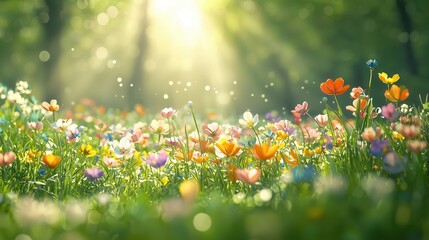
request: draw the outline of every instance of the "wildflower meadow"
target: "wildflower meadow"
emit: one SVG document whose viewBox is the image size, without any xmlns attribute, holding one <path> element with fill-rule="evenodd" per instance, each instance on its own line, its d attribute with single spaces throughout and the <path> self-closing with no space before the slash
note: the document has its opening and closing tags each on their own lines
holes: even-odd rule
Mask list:
<svg viewBox="0 0 429 240">
<path fill-rule="evenodd" d="M 214 113 L 207 114 L 195 111 L 196 102 L 183 103 L 183 108 L 177 110 L 167 105 L 157 113 L 145 112 L 144 106 L 138 104 L 130 111 L 102 106 L 90 99 L 85 99 L 68 108 L 55 99 L 35 99 L 27 82 L 17 82 L 15 89 L 0 86 L 0 239 L 239 239 L 429 239 L 429 152 L 427 147 L 429 124 L 429 104 L 427 96 L 420 96 L 420 102 L 406 102 L 411 93 L 398 73 L 384 73 L 376 60 L 368 60 L 369 77 L 364 86 L 351 86 L 346 78 L 336 77 L 321 81 L 319 94 L 324 110 L 312 116 L 309 111 L 315 103 L 305 101 L 284 113 L 269 108 L 266 113 L 257 113 L 243 108 L 242 115 L 226 118 Z M 374 102 L 372 94 L 384 92 L 384 101 Z M 386 89 L 371 89 L 374 81 L 381 81 Z M 343 106 L 337 98 L 347 96 L 348 106 Z"/>
</svg>

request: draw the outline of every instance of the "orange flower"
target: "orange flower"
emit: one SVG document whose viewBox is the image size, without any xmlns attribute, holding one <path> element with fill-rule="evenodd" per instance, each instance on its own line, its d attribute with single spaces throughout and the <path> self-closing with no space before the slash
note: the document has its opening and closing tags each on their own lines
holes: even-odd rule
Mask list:
<svg viewBox="0 0 429 240">
<path fill-rule="evenodd" d="M 48 111 L 55 112 L 53 111 L 58 111 L 59 109 L 59 105 L 57 104 L 57 100 L 53 99 L 49 102 L 51 103 L 45 102 L 43 102 L 42 105 L 43 108 Z"/>
<path fill-rule="evenodd" d="M 322 83 L 321 82 L 320 88 L 322 92 L 328 95 L 340 95 L 344 93 L 349 89 L 350 85 L 345 85 L 344 87 L 344 81 L 342 78 L 338 78 L 334 81 L 331 79 L 327 79 L 327 81 Z"/>
<path fill-rule="evenodd" d="M 241 148 L 238 145 L 235 140 L 230 141 L 225 139 L 226 138 L 222 138 L 221 140 L 216 143 L 216 150 L 220 150 L 216 152 L 221 155 L 223 154 L 227 156 L 235 156 L 241 152 Z M 221 156 L 219 157 L 224 157 L 222 156 Z"/>
<path fill-rule="evenodd" d="M 232 164 L 227 164 L 228 169 L 227 170 L 227 174 L 229 178 L 230 178 L 232 182 L 236 182 L 238 178 L 236 170 L 237 170 L 237 169 L 236 165 Z"/>
<path fill-rule="evenodd" d="M 44 163 L 47 167 L 52 168 L 53 168 L 57 167 L 61 160 L 62 159 L 58 156 L 53 154 L 47 154 L 42 157 L 43 164 Z"/>
<path fill-rule="evenodd" d="M 409 94 L 409 93 L 408 89 L 402 86 L 400 87 L 396 85 L 393 84 L 390 89 L 386 90 L 384 96 L 392 102 L 404 101 L 404 100 L 408 98 Z"/>
<path fill-rule="evenodd" d="M 236 172 L 238 179 L 249 184 L 253 184 L 254 183 L 259 179 L 261 175 L 261 171 L 254 168 L 249 168 L 251 169 L 236 169 Z"/>
<path fill-rule="evenodd" d="M 270 140 L 268 140 L 268 142 L 262 144 L 262 146 L 258 144 L 256 144 L 254 145 L 253 152 L 255 156 L 258 160 L 262 160 L 264 161 L 272 158 L 277 151 L 279 147 L 280 146 L 276 145 L 270 146 Z"/>
</svg>

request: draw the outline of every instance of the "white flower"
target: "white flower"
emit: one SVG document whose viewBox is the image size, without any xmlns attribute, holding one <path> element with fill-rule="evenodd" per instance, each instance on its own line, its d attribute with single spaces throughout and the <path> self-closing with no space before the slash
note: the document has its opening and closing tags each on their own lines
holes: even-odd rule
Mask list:
<svg viewBox="0 0 429 240">
<path fill-rule="evenodd" d="M 239 123 L 243 126 L 247 128 L 252 128 L 257 125 L 258 121 L 259 121 L 258 117 L 258 113 L 257 115 L 256 113 L 254 117 L 250 111 L 246 111 L 243 115 L 243 119 L 239 119 Z"/>
<path fill-rule="evenodd" d="M 56 130 L 60 131 L 64 131 L 68 129 L 72 124 L 72 119 L 60 119 L 56 121 L 57 122 L 52 123 L 52 127 Z"/>
<path fill-rule="evenodd" d="M 135 146 L 133 142 L 131 142 L 129 138 L 125 137 L 122 137 L 118 143 L 117 139 L 110 143 L 111 150 L 113 150 L 117 158 L 123 158 L 128 159 L 132 157 L 135 150 Z"/>
</svg>

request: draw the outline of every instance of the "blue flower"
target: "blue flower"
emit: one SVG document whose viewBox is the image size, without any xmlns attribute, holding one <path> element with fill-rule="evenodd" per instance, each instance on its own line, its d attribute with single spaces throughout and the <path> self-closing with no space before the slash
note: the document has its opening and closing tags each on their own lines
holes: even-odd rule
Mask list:
<svg viewBox="0 0 429 240">
<path fill-rule="evenodd" d="M 372 69 L 376 67 L 377 65 L 378 67 L 378 61 L 374 59 L 369 59 L 366 63 L 368 67 Z"/>
<path fill-rule="evenodd" d="M 383 159 L 383 169 L 384 169 L 391 174 L 396 174 L 400 173 L 404 171 L 407 160 L 406 158 L 400 158 L 396 152 L 388 152 Z"/>
<path fill-rule="evenodd" d="M 292 169 L 292 178 L 294 182 L 309 182 L 313 181 L 316 176 L 317 176 L 317 172 L 316 168 L 312 165 L 310 165 L 306 167 L 299 166 L 295 168 Z"/>
<path fill-rule="evenodd" d="M 387 152 L 389 146 L 388 143 L 387 139 L 383 139 L 379 140 L 377 139 L 372 142 L 370 148 L 370 153 L 377 157 L 381 157 L 385 152 Z"/>
</svg>

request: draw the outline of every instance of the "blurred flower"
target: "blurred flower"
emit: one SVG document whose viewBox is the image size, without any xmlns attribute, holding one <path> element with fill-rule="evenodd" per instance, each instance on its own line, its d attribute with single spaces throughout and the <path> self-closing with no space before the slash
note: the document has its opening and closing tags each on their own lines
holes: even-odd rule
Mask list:
<svg viewBox="0 0 429 240">
<path fill-rule="evenodd" d="M 316 128 L 306 127 L 303 132 L 304 134 L 305 141 L 309 142 L 312 141 L 319 139 L 322 133 L 317 129 Z"/>
<path fill-rule="evenodd" d="M 399 124 L 395 126 L 397 132 L 398 131 L 404 138 L 411 139 L 415 137 L 419 134 L 420 134 L 421 128 L 415 125 L 409 125 Z"/>
<path fill-rule="evenodd" d="M 83 127 L 79 127 L 75 124 L 71 124 L 71 125 L 67 127 L 66 134 L 67 139 L 69 143 L 74 143 L 79 142 L 80 138 L 80 132 Z"/>
<path fill-rule="evenodd" d="M 253 149 L 253 153 L 258 160 L 266 161 L 267 160 L 273 158 L 279 147 L 280 146 L 276 145 L 271 146 L 271 143 L 269 139 L 267 142 L 260 144 L 262 145 L 256 144 L 254 145 Z"/>
<path fill-rule="evenodd" d="M 29 128 L 36 131 L 44 129 L 43 128 L 43 123 L 38 121 L 36 122 L 28 122 L 27 125 Z"/>
<path fill-rule="evenodd" d="M 371 152 L 374 156 L 379 157 L 381 156 L 388 151 L 388 147 L 389 147 L 387 139 L 383 139 L 379 140 L 377 139 L 373 141 L 372 142 L 370 148 L 370 154 Z"/>
<path fill-rule="evenodd" d="M 354 99 L 358 98 L 363 95 L 364 91 L 361 87 L 355 87 L 357 88 L 352 88 L 351 92 L 350 93 L 351 98 L 355 98 Z"/>
<path fill-rule="evenodd" d="M 195 179 L 188 179 L 190 180 L 186 180 L 180 183 L 179 188 L 179 192 L 183 199 L 188 203 L 194 203 L 198 194 L 200 190 L 200 187 L 198 183 Z"/>
<path fill-rule="evenodd" d="M 378 202 L 379 201 L 391 194 L 395 188 L 395 184 L 393 180 L 388 178 L 378 176 L 374 174 L 370 174 L 366 176 L 361 180 L 361 185 L 364 190 L 368 196 L 369 197 L 374 200 Z"/>
<path fill-rule="evenodd" d="M 319 114 L 314 118 L 317 124 L 321 127 L 325 127 L 328 123 L 328 115 L 326 114 Z"/>
<path fill-rule="evenodd" d="M 42 158 L 42 162 L 48 167 L 50 168 L 54 168 L 58 166 L 58 165 L 61 161 L 61 157 L 50 153 L 49 154 L 45 154 Z"/>
<path fill-rule="evenodd" d="M 423 151 L 427 147 L 427 143 L 426 141 L 414 140 L 409 140 L 407 144 L 407 149 L 412 152 L 419 153 Z"/>
<path fill-rule="evenodd" d="M 80 151 L 83 156 L 88 157 L 92 157 L 96 156 L 97 152 L 92 146 L 88 144 L 89 145 L 84 145 L 83 143 L 80 147 Z"/>
<path fill-rule="evenodd" d="M 302 182 L 313 181 L 316 176 L 317 176 L 317 172 L 316 168 L 312 165 L 308 165 L 310 166 L 297 166 L 297 167 L 292 169 L 292 171 L 291 180 L 295 182 Z"/>
<path fill-rule="evenodd" d="M 103 161 L 107 166 L 111 167 L 115 167 L 120 165 L 120 161 L 112 157 L 105 156 L 103 157 Z"/>
<path fill-rule="evenodd" d="M 10 165 L 14 162 L 16 158 L 16 154 L 12 151 L 8 151 L 3 154 L 4 153 L 0 153 L 0 167 L 4 167 L 5 166 Z"/>
<path fill-rule="evenodd" d="M 400 173 L 405 170 L 406 159 L 404 158 L 401 159 L 397 153 L 395 152 L 390 152 L 386 154 L 383 159 L 383 169 L 384 169 L 390 173 L 392 174 L 396 174 Z"/>
<path fill-rule="evenodd" d="M 392 102 L 393 102 L 403 101 L 408 98 L 409 94 L 409 92 L 407 88 L 403 87 L 404 86 L 398 87 L 398 86 L 393 84 L 390 89 L 386 90 L 384 95 L 385 95 L 386 98 Z"/>
<path fill-rule="evenodd" d="M 384 83 L 390 85 L 388 84 L 392 84 L 399 80 L 400 78 L 399 74 L 395 74 L 391 77 L 392 78 L 388 77 L 387 73 L 383 72 L 382 73 L 378 73 L 379 79 Z"/>
<path fill-rule="evenodd" d="M 366 65 L 370 68 L 376 68 L 374 67 L 378 66 L 379 63 L 378 62 L 376 59 L 369 59 L 366 63 Z"/>
<path fill-rule="evenodd" d="M 149 153 L 149 155 L 146 159 L 145 161 L 146 163 L 154 168 L 159 168 L 165 165 L 168 159 L 168 155 L 166 154 L 165 150 L 162 150 L 157 153 Z"/>
<path fill-rule="evenodd" d="M 144 116 L 145 112 L 144 107 L 140 104 L 135 104 L 134 107 L 134 109 L 138 116 Z"/>
<path fill-rule="evenodd" d="M 295 117 L 299 117 L 307 113 L 309 109 L 308 108 L 308 104 L 305 100 L 302 104 L 297 104 L 294 110 L 291 111 Z"/>
<path fill-rule="evenodd" d="M 44 102 L 41 104 L 44 109 L 48 111 L 53 112 L 58 111 L 60 107 L 59 106 L 57 103 L 57 100 L 53 99 L 49 102 L 51 103 L 45 102 Z"/>
<path fill-rule="evenodd" d="M 161 114 L 161 115 L 163 118 L 167 118 L 168 119 L 173 117 L 177 112 L 176 110 L 170 107 L 168 108 L 166 108 L 162 109 Z"/>
<path fill-rule="evenodd" d="M 35 162 L 33 161 L 37 159 L 42 155 L 42 151 L 41 151 L 34 149 L 30 149 L 25 152 L 24 160 L 29 163 Z"/>
<path fill-rule="evenodd" d="M 259 180 L 259 179 L 261 175 L 261 171 L 257 169 L 253 168 L 250 168 L 246 169 L 236 169 L 237 178 L 240 180 L 249 184 L 252 184 Z"/>
<path fill-rule="evenodd" d="M 195 162 L 200 163 L 208 161 L 209 157 L 207 153 L 202 153 L 202 154 L 198 151 L 194 151 L 192 156 L 192 160 Z"/>
<path fill-rule="evenodd" d="M 346 180 L 342 177 L 333 175 L 335 176 L 321 176 L 317 178 L 314 182 L 314 188 L 316 193 L 321 194 L 343 194 L 347 188 L 347 184 Z"/>
<path fill-rule="evenodd" d="M 245 111 L 247 112 L 243 113 L 243 119 L 239 119 L 239 123 L 243 126 L 247 128 L 252 128 L 257 125 L 258 121 L 259 121 L 258 114 L 257 115 L 256 113 L 254 117 L 250 111 Z"/>
<path fill-rule="evenodd" d="M 221 138 L 220 140 L 216 142 L 216 155 L 220 157 L 224 157 L 226 156 L 230 157 L 231 156 L 235 156 L 241 153 L 241 147 L 237 144 L 236 140 L 228 140 L 225 138 Z"/>
<path fill-rule="evenodd" d="M 335 81 L 331 79 L 327 79 L 326 82 L 321 83 L 320 88 L 322 92 L 328 95 L 340 95 L 344 93 L 349 89 L 350 85 L 345 85 L 344 87 L 344 80 L 341 78 L 337 78 Z"/>
<path fill-rule="evenodd" d="M 56 130 L 61 131 L 65 131 L 72 123 L 72 119 L 58 119 L 56 122 L 52 123 L 52 127 Z"/>
<path fill-rule="evenodd" d="M 232 182 L 236 182 L 238 178 L 237 171 L 236 173 L 237 167 L 235 164 L 227 164 L 227 175 Z"/>
<path fill-rule="evenodd" d="M 382 133 L 382 130 L 379 128 L 374 129 L 373 127 L 368 127 L 367 129 L 366 127 L 361 135 L 362 139 L 363 139 L 368 142 L 372 142 L 377 139 L 379 139 Z"/>
<path fill-rule="evenodd" d="M 84 171 L 84 173 L 88 180 L 93 181 L 100 179 L 104 174 L 105 173 L 98 168 L 96 167 L 92 167 L 94 168 L 89 168 Z"/>
<path fill-rule="evenodd" d="M 400 112 L 395 110 L 397 109 L 396 108 L 394 104 L 390 103 L 385 106 L 382 107 L 382 111 L 381 113 L 383 116 L 385 118 L 391 122 L 393 122 L 400 114 Z"/>
</svg>

